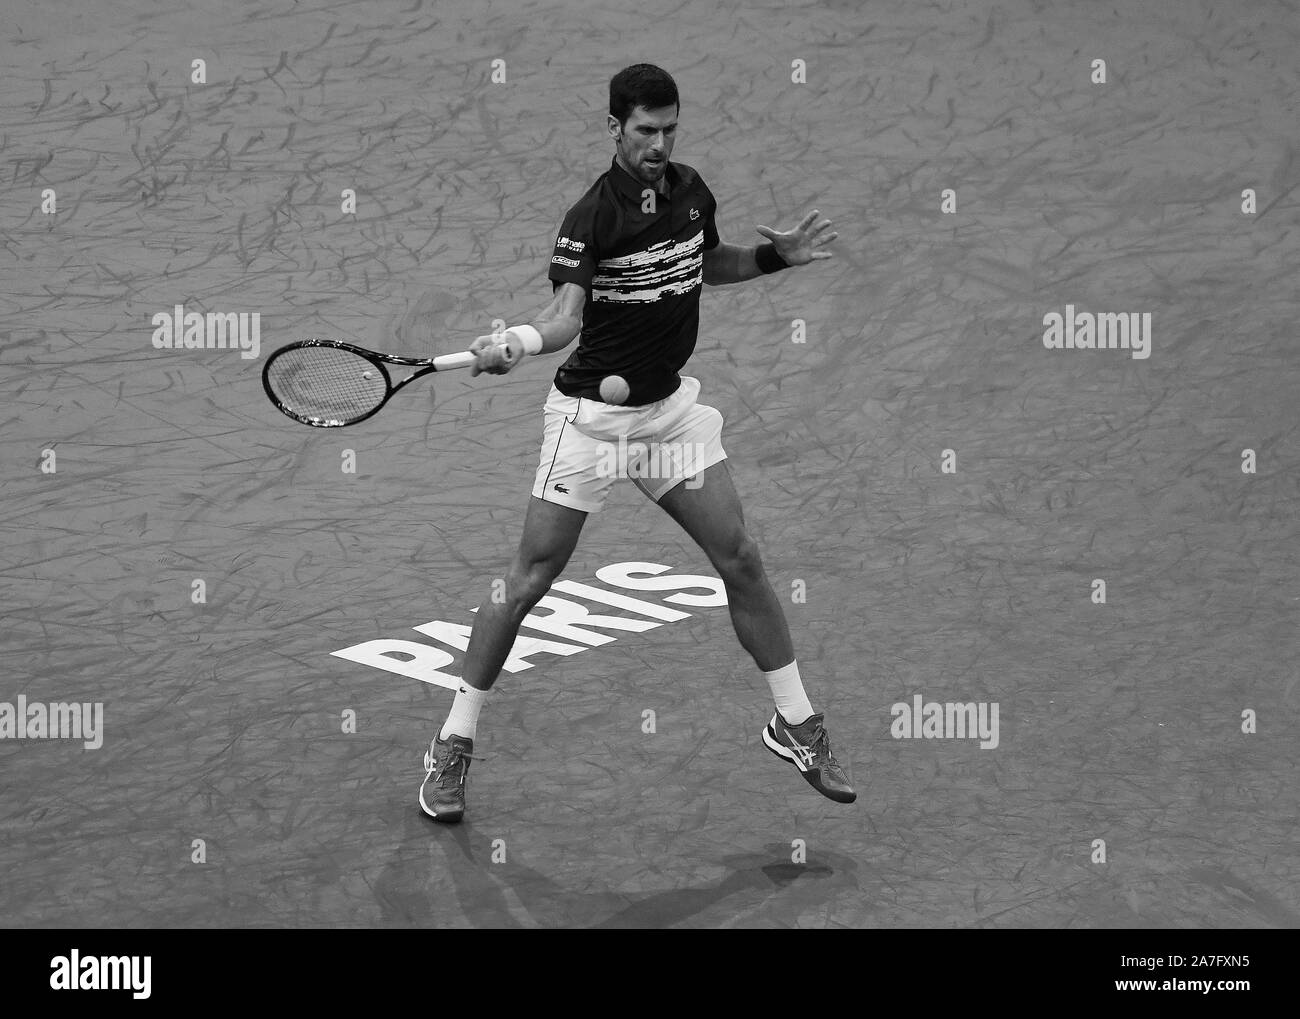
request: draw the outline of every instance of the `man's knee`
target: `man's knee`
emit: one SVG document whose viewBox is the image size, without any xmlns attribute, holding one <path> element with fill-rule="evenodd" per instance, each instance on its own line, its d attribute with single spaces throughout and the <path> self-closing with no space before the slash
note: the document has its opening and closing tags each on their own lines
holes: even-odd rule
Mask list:
<svg viewBox="0 0 1300 1019">
<path fill-rule="evenodd" d="M 519 548 L 507 572 L 503 595 L 494 592 L 496 601 L 505 603 L 517 618 L 522 619 L 546 593 L 567 564 L 578 539 L 586 513 L 546 503 L 534 497 L 530 504 Z"/>
<path fill-rule="evenodd" d="M 715 565 L 724 580 L 729 583 L 743 584 L 760 580 L 765 576 L 759 546 L 749 534 L 742 530 L 724 545 L 717 555 Z"/>
<path fill-rule="evenodd" d="M 533 559 L 515 559 L 507 575 L 505 589 L 505 602 L 513 614 L 523 618 L 547 592 L 566 564 L 563 558 L 556 556 Z"/>
</svg>

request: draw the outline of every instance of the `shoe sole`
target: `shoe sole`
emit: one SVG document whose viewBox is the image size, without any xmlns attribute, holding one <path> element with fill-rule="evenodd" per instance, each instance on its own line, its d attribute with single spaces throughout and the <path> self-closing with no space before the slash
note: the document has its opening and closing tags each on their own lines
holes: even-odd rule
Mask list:
<svg viewBox="0 0 1300 1019">
<path fill-rule="evenodd" d="M 421 797 L 420 802 L 420 806 L 423 813 L 435 821 L 447 824 L 459 823 L 463 819 L 464 810 L 460 809 L 441 813 L 437 813 L 427 806 Z"/>
<path fill-rule="evenodd" d="M 768 723 L 762 734 L 764 744 L 768 750 L 780 759 L 795 766 L 808 783 L 820 794 L 836 802 L 845 803 L 853 803 L 856 799 L 856 792 L 840 793 L 829 790 L 816 784 L 809 775 L 807 769 L 793 752 L 784 746 L 777 737 L 772 725 Z"/>
</svg>

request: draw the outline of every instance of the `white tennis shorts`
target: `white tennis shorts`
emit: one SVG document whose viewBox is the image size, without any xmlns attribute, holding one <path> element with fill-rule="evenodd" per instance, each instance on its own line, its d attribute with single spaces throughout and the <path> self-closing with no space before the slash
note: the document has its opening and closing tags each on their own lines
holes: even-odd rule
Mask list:
<svg viewBox="0 0 1300 1019">
<path fill-rule="evenodd" d="M 705 469 L 727 458 L 721 444 L 722 415 L 717 409 L 696 403 L 700 385 L 696 378 L 682 376 L 680 388 L 664 400 L 638 407 L 614 406 L 594 399 L 567 397 L 552 385 L 544 409 L 544 438 L 532 496 L 584 512 L 598 512 L 603 506 L 613 483 L 622 477 L 630 480 L 655 502 L 679 483 L 700 484 L 699 476 Z"/>
</svg>

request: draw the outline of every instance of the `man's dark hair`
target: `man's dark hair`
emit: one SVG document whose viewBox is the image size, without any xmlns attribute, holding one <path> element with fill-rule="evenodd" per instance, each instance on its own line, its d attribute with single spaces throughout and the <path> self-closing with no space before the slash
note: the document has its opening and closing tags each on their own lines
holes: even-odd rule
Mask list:
<svg viewBox="0 0 1300 1019">
<path fill-rule="evenodd" d="M 656 109 L 675 104 L 680 110 L 680 101 L 677 87 L 672 77 L 660 67 L 650 64 L 636 64 L 621 70 L 610 81 L 609 113 L 617 119 L 621 128 L 625 125 L 628 118 L 637 107 Z"/>
</svg>

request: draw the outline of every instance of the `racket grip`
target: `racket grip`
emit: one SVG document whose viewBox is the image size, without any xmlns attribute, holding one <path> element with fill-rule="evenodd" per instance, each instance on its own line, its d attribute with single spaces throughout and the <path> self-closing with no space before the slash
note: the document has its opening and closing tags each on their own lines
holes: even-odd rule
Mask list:
<svg viewBox="0 0 1300 1019">
<path fill-rule="evenodd" d="M 468 350 L 455 353 L 437 356 L 433 360 L 434 367 L 438 371 L 466 368 L 474 364 L 476 359 L 474 354 Z"/>
</svg>

